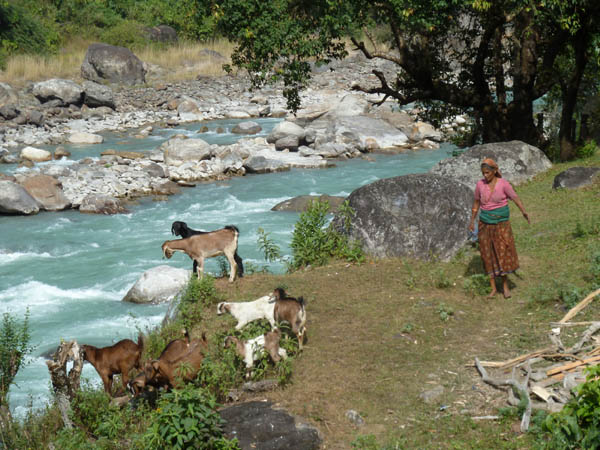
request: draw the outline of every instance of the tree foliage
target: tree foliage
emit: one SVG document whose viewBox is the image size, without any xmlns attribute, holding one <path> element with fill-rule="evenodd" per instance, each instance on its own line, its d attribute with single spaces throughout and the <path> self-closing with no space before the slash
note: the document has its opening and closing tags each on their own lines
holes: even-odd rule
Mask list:
<svg viewBox="0 0 600 450">
<path fill-rule="evenodd" d="M 450 108 L 451 112 L 467 112 L 475 117 L 474 140 L 487 142 L 517 139 L 539 146 L 546 144 L 542 132 L 535 122 L 534 103 L 555 87 L 560 87 L 562 113 L 560 137 L 564 160 L 574 155 L 568 146 L 574 139 L 572 120 L 582 79 L 598 42 L 600 3 L 595 0 L 501 0 L 497 1 L 475 0 L 276 0 L 268 2 L 257 0 L 223 0 L 218 2 L 221 30 L 239 45 L 233 56 L 234 64 L 249 71 L 256 84 L 283 79 L 289 108 L 296 110 L 300 104 L 299 92 L 310 77 L 310 61 L 323 62 L 346 56 L 349 48 L 346 42 L 374 63 L 372 72 L 377 82 L 364 81 L 354 89 L 382 95 L 382 100 L 391 98 L 403 105 L 416 102 L 431 110 L 432 105 Z"/>
<path fill-rule="evenodd" d="M 24 364 L 25 358 L 33 349 L 30 345 L 29 316 L 29 311 L 26 312 L 23 322 L 19 324 L 17 320 L 10 313 L 4 313 L 0 327 L 0 407 L 7 405 L 7 399 L 9 388 L 17 374 L 20 367 Z"/>
</svg>

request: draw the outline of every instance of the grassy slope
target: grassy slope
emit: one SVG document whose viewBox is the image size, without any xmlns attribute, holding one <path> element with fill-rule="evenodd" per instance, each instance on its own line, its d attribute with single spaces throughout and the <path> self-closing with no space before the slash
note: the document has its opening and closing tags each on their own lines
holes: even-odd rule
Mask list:
<svg viewBox="0 0 600 450">
<path fill-rule="evenodd" d="M 517 434 L 514 430 L 515 421 L 472 421 L 468 417 L 495 414 L 498 407 L 506 406 L 506 394 L 484 385 L 475 369 L 469 366 L 475 356 L 485 360 L 504 360 L 547 345 L 548 321 L 560 320 L 566 309 L 558 299 L 558 288 L 568 286 L 584 287 L 588 283 L 591 250 L 600 251 L 599 234 L 573 238 L 578 222 L 589 229 L 593 219 L 600 221 L 600 183 L 578 191 L 551 191 L 553 176 L 573 165 L 600 165 L 600 155 L 583 162 L 557 165 L 551 170 L 517 189 L 532 218 L 530 227 L 511 204 L 512 220 L 522 268 L 510 278 L 513 285 L 513 299 L 474 297 L 463 288 L 465 278 L 482 270 L 477 250 L 469 249 L 449 263 L 434 262 L 430 263 L 393 259 L 370 261 L 360 266 L 341 263 L 280 276 L 260 274 L 247 277 L 231 286 L 219 279 L 218 286 L 229 300 L 248 300 L 267 293 L 278 285 L 285 285 L 293 296 L 303 295 L 308 301 L 308 345 L 294 363 L 292 384 L 283 390 L 255 396 L 277 402 L 316 425 L 323 433 L 326 449 L 348 449 L 358 435 L 374 434 L 380 444 L 398 440 L 409 448 L 527 448 L 531 443 L 531 437 Z M 444 393 L 431 404 L 425 403 L 418 394 L 439 385 L 444 386 Z M 344 416 L 348 409 L 357 410 L 367 423 L 359 429 Z M 581 321 L 597 316 L 598 306 L 592 305 L 576 318 Z M 449 320 L 443 320 L 443 311 L 452 312 Z M 436 288 L 444 283 L 450 283 L 450 288 Z"/>
</svg>

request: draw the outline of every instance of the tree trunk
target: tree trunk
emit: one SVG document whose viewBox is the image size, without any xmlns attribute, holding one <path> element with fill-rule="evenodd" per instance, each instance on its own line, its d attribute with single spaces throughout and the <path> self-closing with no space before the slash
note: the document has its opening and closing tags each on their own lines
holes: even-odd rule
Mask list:
<svg viewBox="0 0 600 450">
<path fill-rule="evenodd" d="M 584 26 L 578 31 L 573 40 L 573 46 L 575 54 L 575 67 L 569 81 L 561 81 L 562 101 L 561 119 L 559 132 L 560 150 L 560 157 L 563 162 L 572 159 L 576 156 L 575 150 L 576 150 L 575 142 L 576 140 L 573 117 L 575 112 L 578 92 L 588 59 L 586 51 L 589 36 L 587 27 Z"/>
</svg>

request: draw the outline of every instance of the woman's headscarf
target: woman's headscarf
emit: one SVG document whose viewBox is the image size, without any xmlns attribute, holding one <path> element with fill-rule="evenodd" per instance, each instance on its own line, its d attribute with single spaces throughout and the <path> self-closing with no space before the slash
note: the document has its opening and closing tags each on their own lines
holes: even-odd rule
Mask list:
<svg viewBox="0 0 600 450">
<path fill-rule="evenodd" d="M 489 158 L 485 158 L 481 163 L 481 166 L 487 166 L 491 169 L 496 171 L 496 177 L 501 178 L 502 178 L 502 176 L 497 164 L 493 159 Z"/>
</svg>

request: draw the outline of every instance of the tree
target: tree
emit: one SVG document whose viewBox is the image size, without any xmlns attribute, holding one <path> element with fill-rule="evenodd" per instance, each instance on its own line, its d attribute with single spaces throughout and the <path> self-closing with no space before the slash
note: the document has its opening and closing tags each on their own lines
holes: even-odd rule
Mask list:
<svg viewBox="0 0 600 450">
<path fill-rule="evenodd" d="M 27 311 L 22 323 L 18 324 L 16 319 L 8 313 L 4 313 L 0 327 L 0 423 L 7 412 L 7 408 L 8 404 L 7 399 L 9 388 L 13 381 L 18 371 L 23 364 L 26 356 L 34 349 L 29 344 L 31 336 L 29 330 L 29 311 Z"/>
<path fill-rule="evenodd" d="M 311 77 L 309 61 L 324 62 L 347 55 L 347 40 L 369 60 L 385 62 L 394 70 L 372 69 L 377 83 L 362 83 L 353 89 L 383 95 L 382 101 L 392 98 L 402 105 L 417 101 L 431 111 L 443 109 L 445 113 L 468 112 L 475 118 L 474 132 L 477 140 L 487 142 L 518 139 L 539 146 L 546 145 L 542 131 L 535 123 L 534 104 L 555 86 L 564 84 L 562 102 L 561 145 L 572 144 L 571 121 L 582 76 L 599 33 L 600 3 L 595 0 L 493 0 L 271 0 L 222 0 L 217 2 L 221 30 L 238 45 L 232 56 L 233 65 L 249 70 L 255 85 L 271 81 L 283 80 L 289 109 L 296 110 L 300 105 L 299 92 Z M 568 61 L 560 71 L 557 66 L 561 58 Z M 376 34 L 385 34 L 386 40 L 376 39 Z M 564 158 L 573 156 L 566 150 Z"/>
</svg>

